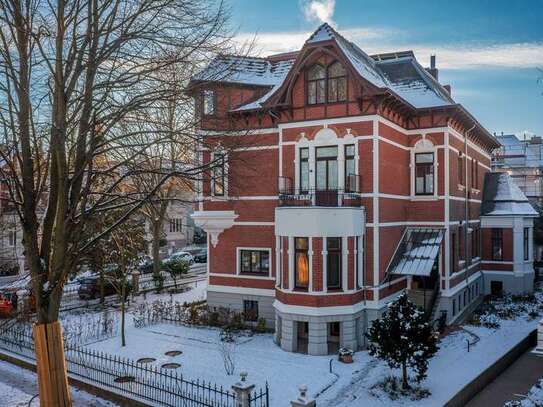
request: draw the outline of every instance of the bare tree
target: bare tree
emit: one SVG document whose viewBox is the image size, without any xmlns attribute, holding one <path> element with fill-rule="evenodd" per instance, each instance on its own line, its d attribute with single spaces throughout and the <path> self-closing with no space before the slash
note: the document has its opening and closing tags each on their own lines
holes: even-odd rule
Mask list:
<svg viewBox="0 0 543 407">
<path fill-rule="evenodd" d="M 0 176 L 10 181 L 10 197 L 22 225 L 26 260 L 37 305 L 37 324 L 34 331 L 49 333 L 35 336 L 41 397 L 44 405 L 71 406 L 66 376 L 62 345 L 58 317 L 63 288 L 69 274 L 76 269 L 81 258 L 101 239 L 108 235 L 139 209 L 173 176 L 189 180 L 196 179 L 210 167 L 196 164 L 169 171 L 159 170 L 156 185 L 143 193 L 122 186 L 133 184 L 134 175 L 151 169 L 132 165 L 150 147 L 172 139 L 168 130 L 156 131 L 142 121 L 160 107 L 157 102 L 170 99 L 173 90 L 165 85 L 159 72 L 172 65 L 186 66 L 188 73 L 218 50 L 226 46 L 230 37 L 226 24 L 229 15 L 222 3 L 210 0 L 41 0 L 0 0 L 0 158 L 7 163 Z M 97 233 L 87 227 L 98 215 L 122 208 L 109 227 Z M 175 58 L 164 58 L 174 50 Z M 39 208 L 44 208 L 43 216 L 39 216 Z"/>
</svg>

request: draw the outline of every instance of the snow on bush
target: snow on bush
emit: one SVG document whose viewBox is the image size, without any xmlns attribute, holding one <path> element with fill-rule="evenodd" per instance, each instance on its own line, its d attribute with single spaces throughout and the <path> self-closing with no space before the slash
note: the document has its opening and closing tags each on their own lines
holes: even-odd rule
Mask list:
<svg viewBox="0 0 543 407">
<path fill-rule="evenodd" d="M 471 320 L 471 325 L 481 326 L 493 329 L 499 328 L 502 320 L 513 320 L 519 318 L 524 318 L 528 320 L 532 320 L 540 317 L 543 312 L 543 295 L 540 291 L 534 294 L 526 295 L 506 295 L 498 297 L 488 297 L 478 308 L 474 313 Z"/>
<path fill-rule="evenodd" d="M 409 399 L 407 400 L 415 401 L 423 399 L 431 395 L 430 391 L 428 389 L 415 385 L 416 386 L 411 385 L 408 389 L 402 389 L 402 384 L 400 379 L 394 376 L 388 376 L 374 385 L 369 390 L 370 395 L 385 402 L 392 400 Z"/>
<path fill-rule="evenodd" d="M 539 379 L 541 380 L 531 388 L 525 399 L 521 400 L 508 401 L 504 405 L 504 407 L 539 407 L 543 406 L 543 379 Z"/>
</svg>

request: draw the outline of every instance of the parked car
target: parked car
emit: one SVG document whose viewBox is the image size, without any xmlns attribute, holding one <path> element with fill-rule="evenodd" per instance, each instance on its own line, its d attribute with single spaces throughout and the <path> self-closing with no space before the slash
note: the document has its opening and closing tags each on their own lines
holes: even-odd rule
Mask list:
<svg viewBox="0 0 543 407">
<path fill-rule="evenodd" d="M 146 257 L 139 263 L 138 267 L 138 271 L 139 269 L 140 273 L 145 274 L 152 273 L 153 271 L 153 261 L 150 257 Z"/>
<path fill-rule="evenodd" d="M 79 280 L 80 284 L 78 291 L 78 295 L 80 299 L 84 300 L 95 299 L 100 297 L 100 280 L 98 276 L 91 277 L 86 277 Z M 104 295 L 107 296 L 117 294 L 117 290 L 109 278 L 105 278 L 104 283 Z M 130 283 L 127 286 L 127 295 L 130 290 Z"/>
<path fill-rule="evenodd" d="M 191 266 L 194 262 L 194 258 L 192 254 L 188 252 L 183 251 L 179 251 L 179 252 L 174 253 L 163 261 L 166 262 L 173 260 L 184 260 L 188 262 Z"/>
<path fill-rule="evenodd" d="M 195 263 L 207 263 L 207 250 L 205 249 L 201 249 L 200 251 L 193 255 Z"/>
</svg>

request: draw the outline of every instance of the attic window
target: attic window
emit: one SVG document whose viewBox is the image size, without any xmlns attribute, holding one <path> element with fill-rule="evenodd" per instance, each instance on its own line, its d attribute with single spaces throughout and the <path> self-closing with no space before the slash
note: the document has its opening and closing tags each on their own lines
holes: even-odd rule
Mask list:
<svg viewBox="0 0 543 407">
<path fill-rule="evenodd" d="M 342 64 L 337 61 L 328 67 L 328 102 L 340 102 L 346 100 L 346 90 L 347 84 L 346 71 Z"/>
<path fill-rule="evenodd" d="M 215 112 L 215 95 L 214 91 L 210 90 L 205 90 L 202 94 L 202 106 L 203 114 L 206 115 L 213 115 Z"/>
<path fill-rule="evenodd" d="M 326 70 L 322 65 L 316 64 L 309 69 L 307 76 L 307 100 L 308 104 L 319 104 L 325 102 L 326 82 Z"/>
</svg>

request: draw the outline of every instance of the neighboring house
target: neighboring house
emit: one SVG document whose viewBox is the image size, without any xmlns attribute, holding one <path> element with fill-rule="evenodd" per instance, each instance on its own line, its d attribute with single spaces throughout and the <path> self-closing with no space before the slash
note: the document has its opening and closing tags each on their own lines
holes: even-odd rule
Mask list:
<svg viewBox="0 0 543 407">
<path fill-rule="evenodd" d="M 248 321 L 263 318 L 275 329 L 277 342 L 283 349 L 320 355 L 335 351 L 339 345 L 355 349 L 366 346 L 365 334 L 371 321 L 380 315 L 390 301 L 406 290 L 413 300 L 425 308 L 432 320 L 443 314 L 449 324 L 464 318 L 485 294 L 498 289 L 498 276 L 505 291 L 530 292 L 532 216 L 523 194 L 518 190 L 502 195 L 502 181 L 512 188 L 507 174 L 490 175 L 491 153 L 501 145 L 466 109 L 451 98 L 450 87 L 440 85 L 434 58 L 430 69 L 424 69 L 410 51 L 369 56 L 325 23 L 307 40 L 300 51 L 263 58 L 219 56 L 191 82 L 201 117 L 202 163 L 214 163 L 208 178 L 203 181 L 194 222 L 208 233 L 209 271 L 208 304 L 243 311 Z M 511 208 L 501 213 L 502 203 Z M 483 196 L 486 204 L 481 219 Z"/>
<path fill-rule="evenodd" d="M 493 157 L 492 166 L 493 170 L 508 172 L 518 186 L 528 198 L 531 203 L 540 207 L 543 203 L 543 185 L 542 181 L 543 167 L 543 145 L 541 137 L 535 136 L 521 141 L 516 135 L 503 135 L 495 136 L 502 145 L 502 147 L 496 151 Z"/>
<path fill-rule="evenodd" d="M 163 226 L 163 237 L 160 252 L 161 258 L 164 258 L 175 252 L 180 250 L 184 247 L 193 243 L 194 235 L 194 222 L 190 216 L 192 209 L 191 205 L 184 203 L 173 202 L 168 205 L 165 220 Z M 147 220 L 146 225 L 146 230 L 147 234 L 146 239 L 149 243 L 148 253 L 152 257 L 152 242 L 151 244 L 152 235 L 150 231 L 149 223 Z"/>
</svg>

